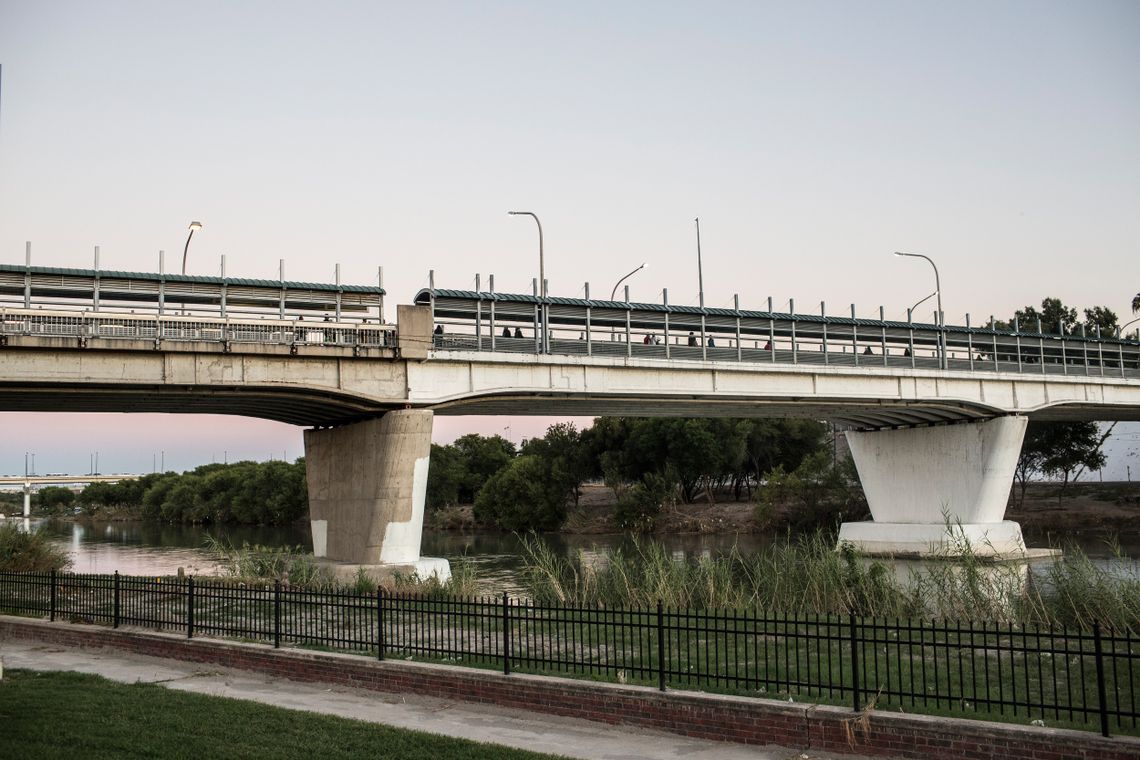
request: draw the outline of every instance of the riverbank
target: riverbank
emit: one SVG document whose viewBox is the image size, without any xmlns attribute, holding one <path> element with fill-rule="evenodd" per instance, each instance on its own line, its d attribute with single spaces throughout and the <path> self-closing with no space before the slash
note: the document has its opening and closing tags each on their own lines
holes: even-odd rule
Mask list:
<svg viewBox="0 0 1140 760">
<path fill-rule="evenodd" d="M 1023 502 L 1018 504 L 1016 487 L 1011 496 L 1005 519 L 1019 522 L 1027 534 L 1039 539 L 1062 541 L 1071 535 L 1140 538 L 1140 482 L 1070 483 L 1065 489 L 1055 483 L 1030 483 Z M 691 504 L 676 504 L 662 509 L 653 534 L 746 534 L 783 533 L 793 524 L 796 514 L 793 505 L 776 505 L 758 515 L 755 502 L 747 500 L 736 501 L 723 495 L 713 504 L 703 499 Z M 559 532 L 574 535 L 614 534 L 623 532 L 614 513 L 617 499 L 612 489 L 603 485 L 587 484 L 580 490 L 579 505 L 571 508 L 566 522 Z M 427 526 L 435 530 L 470 531 L 478 528 L 469 505 L 459 505 L 428 514 Z"/>
</svg>

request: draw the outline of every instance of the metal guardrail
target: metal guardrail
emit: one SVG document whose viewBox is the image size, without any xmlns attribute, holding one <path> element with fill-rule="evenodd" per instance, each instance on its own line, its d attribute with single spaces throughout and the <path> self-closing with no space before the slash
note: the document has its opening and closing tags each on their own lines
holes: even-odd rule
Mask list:
<svg viewBox="0 0 1140 760">
<path fill-rule="evenodd" d="M 374 656 L 447 662 L 460 665 L 634 683 L 846 705 L 858 710 L 871 701 L 880 709 L 1024 722 L 1038 720 L 1092 730 L 1137 733 L 1139 726 L 1140 648 L 1134 631 L 1092 627 L 1069 628 L 1035 624 L 922 620 L 883 620 L 847 615 L 785 615 L 759 610 L 697 610 L 661 606 L 625 609 L 552 605 L 502 596 L 486 598 L 294 589 L 277 582 L 263 585 L 211 580 L 50 573 L 0 573 L 0 612 L 103 624 L 250 640 L 267 644 L 317 647 Z"/>
<path fill-rule="evenodd" d="M 0 336 L 57 337 L 73 338 L 84 341 L 93 339 L 114 340 L 228 343 L 296 346 L 300 345 L 386 347 L 395 346 L 395 326 L 357 322 L 307 322 L 303 320 L 269 320 L 204 319 L 199 317 L 140 315 L 103 312 L 50 311 L 0 308 Z"/>
<path fill-rule="evenodd" d="M 540 304 L 536 299 L 515 302 L 498 293 L 493 301 L 451 291 L 446 297 L 419 298 L 431 305 L 437 327 L 433 342 L 436 351 L 482 351 L 580 356 L 602 356 L 848 367 L 943 368 L 949 371 L 1140 378 L 1140 342 L 1108 337 L 1000 330 L 995 328 L 948 326 L 906 322 L 690 308 L 606 302 Z M 545 322 L 545 347 L 540 335 Z"/>
</svg>

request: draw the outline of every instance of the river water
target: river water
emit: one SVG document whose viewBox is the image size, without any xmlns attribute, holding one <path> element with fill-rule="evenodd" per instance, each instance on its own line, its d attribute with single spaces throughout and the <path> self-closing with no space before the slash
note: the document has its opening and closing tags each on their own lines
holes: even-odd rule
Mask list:
<svg viewBox="0 0 1140 760">
<path fill-rule="evenodd" d="M 128 575 L 171 575 L 181 568 L 188 574 L 200 575 L 217 573 L 217 560 L 205 546 L 208 536 L 239 547 L 244 542 L 271 547 L 298 547 L 311 552 L 311 535 L 304 524 L 280 527 L 172 525 L 154 522 L 126 521 L 115 522 L 46 520 L 33 521 L 70 552 L 73 573 L 120 573 Z M 488 593 L 518 591 L 522 549 L 518 536 L 497 532 L 423 532 L 422 555 L 470 562 L 475 568 L 481 587 Z M 744 555 L 759 551 L 778 538 L 770 534 L 689 534 L 657 536 L 648 539 L 660 543 L 677 561 L 724 553 L 736 546 Z M 543 538 L 555 552 L 566 556 L 579 551 L 602 557 L 615 548 L 631 542 L 625 534 L 608 535 L 547 534 Z M 1076 541 L 1087 554 L 1108 563 L 1117 563 L 1103 538 L 1086 536 Z M 1122 536 L 1121 548 L 1125 557 L 1140 558 L 1140 535 Z M 1048 539 L 1028 536 L 1029 546 L 1048 546 Z"/>
</svg>

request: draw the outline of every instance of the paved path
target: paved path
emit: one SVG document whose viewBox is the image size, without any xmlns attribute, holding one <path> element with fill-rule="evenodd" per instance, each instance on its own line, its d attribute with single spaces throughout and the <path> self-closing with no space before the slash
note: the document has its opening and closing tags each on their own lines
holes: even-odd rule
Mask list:
<svg viewBox="0 0 1140 760">
<path fill-rule="evenodd" d="M 134 654 L 111 649 L 76 649 L 19 639 L 0 640 L 0 657 L 5 668 L 80 672 L 99 675 L 123 683 L 150 682 L 187 692 L 249 700 L 280 707 L 346 717 L 390 726 L 590 760 L 645 760 L 667 758 L 697 760 L 861 760 L 855 756 L 803 751 L 772 746 L 756 747 L 694 739 L 628 726 L 614 726 L 581 720 L 412 695 L 405 696 L 337 686 L 287 681 L 249 672 Z"/>
</svg>

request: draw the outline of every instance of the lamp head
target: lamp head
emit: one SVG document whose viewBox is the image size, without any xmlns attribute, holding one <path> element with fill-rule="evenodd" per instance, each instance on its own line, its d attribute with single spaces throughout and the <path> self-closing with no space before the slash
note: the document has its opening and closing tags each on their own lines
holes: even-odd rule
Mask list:
<svg viewBox="0 0 1140 760">
<path fill-rule="evenodd" d="M 203 226 L 201 222 L 197 221 L 192 221 L 189 226 L 189 230 L 193 232 L 200 230 Z"/>
</svg>

